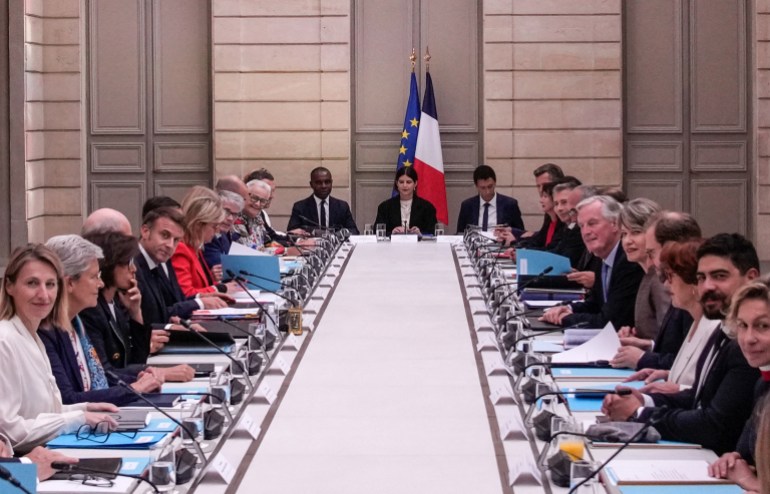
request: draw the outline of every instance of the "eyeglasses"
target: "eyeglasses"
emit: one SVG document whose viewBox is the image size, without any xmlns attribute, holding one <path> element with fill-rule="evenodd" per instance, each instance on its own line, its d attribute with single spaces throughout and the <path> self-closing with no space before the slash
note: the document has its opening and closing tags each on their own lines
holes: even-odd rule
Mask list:
<svg viewBox="0 0 770 494">
<path fill-rule="evenodd" d="M 92 474 L 71 474 L 68 480 L 73 483 L 94 487 L 110 488 L 114 486 L 113 480 L 104 477 L 100 477 Z"/>
<path fill-rule="evenodd" d="M 102 444 L 106 443 L 113 432 L 107 422 L 103 421 L 96 424 L 95 425 L 85 424 L 78 428 L 76 435 L 77 440 L 84 440 Z M 128 438 L 133 439 L 137 436 L 137 431 L 127 432 L 114 431 L 115 433 Z"/>
<path fill-rule="evenodd" d="M 225 215 L 225 217 L 237 217 L 239 213 L 237 212 L 232 211 L 226 208 L 223 208 Z"/>
<path fill-rule="evenodd" d="M 254 195 L 249 195 L 250 201 L 253 204 L 259 204 L 257 203 L 264 205 L 268 204 L 270 201 L 270 199 L 264 199 Z"/>
</svg>

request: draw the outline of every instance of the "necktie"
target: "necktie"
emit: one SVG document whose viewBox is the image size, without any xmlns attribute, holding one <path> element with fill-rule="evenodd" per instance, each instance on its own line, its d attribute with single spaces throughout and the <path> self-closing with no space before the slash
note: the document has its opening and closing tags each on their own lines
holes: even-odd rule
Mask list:
<svg viewBox="0 0 770 494">
<path fill-rule="evenodd" d="M 488 230 L 489 210 L 490 203 L 489 202 L 485 202 L 483 206 L 484 208 L 482 220 L 482 228 L 483 232 Z"/>
<path fill-rule="evenodd" d="M 609 286 L 611 267 L 607 263 L 603 262 L 602 265 L 602 288 L 604 300 L 605 304 L 608 297 L 608 284 Z"/>
<path fill-rule="evenodd" d="M 327 216 L 326 211 L 325 200 L 322 200 L 320 204 L 320 226 L 322 227 L 326 227 L 327 225 Z"/>
</svg>

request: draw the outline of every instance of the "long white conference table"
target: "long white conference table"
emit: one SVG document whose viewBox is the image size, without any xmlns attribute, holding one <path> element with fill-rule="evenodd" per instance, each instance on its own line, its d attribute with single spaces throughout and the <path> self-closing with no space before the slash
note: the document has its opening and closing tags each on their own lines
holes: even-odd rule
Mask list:
<svg viewBox="0 0 770 494">
<path fill-rule="evenodd" d="M 459 277 L 450 245 L 433 243 L 403 244 L 357 244 L 320 319 L 277 408 L 247 468 L 236 477 L 228 492 L 293 493 L 490 493 L 511 492 L 505 481 L 505 463 L 493 416 L 487 408 L 486 378 L 479 369 Z"/>
</svg>

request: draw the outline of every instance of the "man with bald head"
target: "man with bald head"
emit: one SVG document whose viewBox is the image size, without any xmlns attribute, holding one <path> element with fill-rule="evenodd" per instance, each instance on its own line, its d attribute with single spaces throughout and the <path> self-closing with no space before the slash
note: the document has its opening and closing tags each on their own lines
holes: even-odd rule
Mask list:
<svg viewBox="0 0 770 494">
<path fill-rule="evenodd" d="M 227 175 L 218 179 L 214 187 L 216 191 L 227 191 L 235 193 L 242 197 L 244 201 L 248 201 L 249 197 L 249 192 L 245 183 L 238 176 L 232 175 Z"/>
<path fill-rule="evenodd" d="M 96 210 L 89 215 L 83 224 L 81 231 L 81 235 L 111 232 L 118 232 L 127 235 L 132 235 L 132 228 L 130 222 L 124 214 L 114 209 L 108 208 L 102 208 Z"/>
</svg>

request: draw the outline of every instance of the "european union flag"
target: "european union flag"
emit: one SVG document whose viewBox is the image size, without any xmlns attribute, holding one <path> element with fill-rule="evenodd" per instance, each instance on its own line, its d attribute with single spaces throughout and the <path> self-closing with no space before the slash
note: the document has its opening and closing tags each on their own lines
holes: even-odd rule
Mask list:
<svg viewBox="0 0 770 494">
<path fill-rule="evenodd" d="M 405 166 L 413 166 L 419 125 L 419 120 L 421 115 L 419 93 L 416 77 L 414 72 L 412 72 L 411 79 L 409 99 L 407 104 L 397 163 L 397 171 Z M 399 193 L 394 189 L 393 196 Z"/>
</svg>

